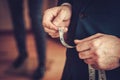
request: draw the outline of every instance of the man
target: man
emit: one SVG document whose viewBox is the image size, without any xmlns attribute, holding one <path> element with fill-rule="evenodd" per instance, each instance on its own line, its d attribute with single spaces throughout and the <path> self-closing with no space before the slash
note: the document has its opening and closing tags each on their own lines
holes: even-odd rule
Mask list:
<svg viewBox="0 0 120 80">
<path fill-rule="evenodd" d="M 119 24 L 120 18 L 120 12 L 118 11 L 120 7 L 119 4 L 119 0 L 71 0 L 59 0 L 58 2 L 58 6 L 56 7 L 51 8 L 45 11 L 43 18 L 43 25 L 45 30 L 50 36 L 54 38 L 59 37 L 58 31 L 58 27 L 61 27 L 64 31 L 68 33 L 68 40 L 70 45 L 74 45 L 77 47 L 70 49 L 72 48 L 67 49 L 66 57 L 66 61 L 62 77 L 62 80 L 88 80 L 88 66 L 87 64 L 91 65 L 93 68 L 102 70 L 106 70 L 106 74 L 107 80 L 119 80 L 120 78 L 120 61 L 120 34 L 120 22 Z M 96 78 L 97 80 L 98 76 L 96 73 Z M 96 72 L 97 74 L 97 69 Z"/>
</svg>

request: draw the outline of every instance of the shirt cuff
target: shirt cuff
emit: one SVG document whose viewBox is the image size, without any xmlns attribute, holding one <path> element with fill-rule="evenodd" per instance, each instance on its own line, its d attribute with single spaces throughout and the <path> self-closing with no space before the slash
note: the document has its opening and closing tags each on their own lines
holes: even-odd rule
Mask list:
<svg viewBox="0 0 120 80">
<path fill-rule="evenodd" d="M 63 6 L 67 6 L 71 7 L 71 4 L 69 3 L 64 3 L 60 5 Z"/>
</svg>

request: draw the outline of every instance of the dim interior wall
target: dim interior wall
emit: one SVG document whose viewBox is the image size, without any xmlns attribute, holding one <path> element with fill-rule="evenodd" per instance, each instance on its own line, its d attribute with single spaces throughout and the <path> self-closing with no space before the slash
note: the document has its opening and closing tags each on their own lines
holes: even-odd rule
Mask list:
<svg viewBox="0 0 120 80">
<path fill-rule="evenodd" d="M 12 23 L 10 10 L 8 5 L 7 0 L 0 0 L 0 31 L 12 31 L 13 30 L 13 26 Z M 28 13 L 29 11 L 27 5 L 27 0 L 24 0 L 24 17 L 26 29 L 29 30 L 30 28 L 30 22 Z"/>
<path fill-rule="evenodd" d="M 12 23 L 10 10 L 8 5 L 7 0 L 0 0 L 0 31 L 9 31 L 13 30 L 13 28 L 12 25 L 13 27 Z M 23 0 L 25 1 L 24 4 L 24 17 L 25 21 L 26 29 L 29 29 L 30 28 L 30 24 L 28 14 L 27 16 L 28 12 L 27 5 L 27 0 Z"/>
<path fill-rule="evenodd" d="M 12 25 L 10 17 L 10 14 L 7 2 L 7 0 L 0 0 L 0 30 L 12 30 Z"/>
</svg>

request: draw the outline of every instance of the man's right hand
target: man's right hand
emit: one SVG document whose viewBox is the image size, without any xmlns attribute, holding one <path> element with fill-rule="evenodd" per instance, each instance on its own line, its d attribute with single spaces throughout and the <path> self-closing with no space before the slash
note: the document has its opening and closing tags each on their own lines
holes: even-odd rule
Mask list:
<svg viewBox="0 0 120 80">
<path fill-rule="evenodd" d="M 44 12 L 43 19 L 43 24 L 42 22 L 45 32 L 47 32 L 51 37 L 55 38 L 59 37 L 58 28 L 58 27 L 62 27 L 64 30 L 64 32 L 67 32 L 68 29 L 67 29 L 69 25 L 71 16 L 71 6 L 61 5 L 62 6 L 55 7 L 48 9 Z"/>
</svg>

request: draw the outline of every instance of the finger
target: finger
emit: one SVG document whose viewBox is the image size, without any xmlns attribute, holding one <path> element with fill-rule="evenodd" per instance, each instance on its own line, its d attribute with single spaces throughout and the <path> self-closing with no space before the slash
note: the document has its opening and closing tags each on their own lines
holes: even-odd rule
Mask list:
<svg viewBox="0 0 120 80">
<path fill-rule="evenodd" d="M 80 40 L 74 40 L 75 44 L 77 44 L 81 42 L 85 42 L 90 41 L 94 39 L 96 39 L 103 36 L 105 34 L 98 33 L 94 35 L 84 39 Z"/>
<path fill-rule="evenodd" d="M 68 28 L 64 26 L 65 27 L 61 26 L 57 26 L 62 29 L 64 33 L 68 31 Z"/>
<path fill-rule="evenodd" d="M 50 33 L 54 33 L 52 34 L 59 32 L 56 30 L 50 29 L 45 27 L 45 29 L 44 27 L 45 32 Z"/>
<path fill-rule="evenodd" d="M 47 29 L 50 31 L 46 32 L 53 38 L 55 38 L 59 37 L 59 34 L 57 30 L 57 32 L 53 30 L 51 30 Z"/>
<path fill-rule="evenodd" d="M 90 50 L 82 52 L 79 53 L 80 60 L 81 59 L 86 59 L 94 57 L 94 55 L 92 51 Z"/>
<path fill-rule="evenodd" d="M 78 39 L 74 40 L 74 43 L 77 44 L 81 42 L 81 40 L 76 40 Z"/>
<path fill-rule="evenodd" d="M 64 29 L 64 32 L 66 32 L 68 31 L 68 28 L 64 27 L 63 31 Z"/>
<path fill-rule="evenodd" d="M 50 36 L 54 38 L 57 37 L 59 37 L 59 34 L 58 33 L 54 33 L 53 35 L 53 33 L 49 33 Z"/>
<path fill-rule="evenodd" d="M 59 27 L 60 25 L 64 20 L 66 15 L 66 11 L 65 10 L 61 10 L 57 16 L 53 21 L 53 24 Z"/>
<path fill-rule="evenodd" d="M 58 38 L 60 36 L 58 35 L 57 35 L 53 34 L 55 35 L 49 34 L 52 38 Z"/>
<path fill-rule="evenodd" d="M 93 46 L 91 46 L 91 42 L 90 41 L 86 42 L 80 43 L 76 45 L 76 49 L 78 52 L 82 52 L 87 50 L 91 50 L 89 49 Z"/>
<path fill-rule="evenodd" d="M 95 64 L 95 61 L 91 58 L 87 58 L 89 59 L 85 59 L 84 62 L 87 64 L 91 65 Z"/>
<path fill-rule="evenodd" d="M 51 35 L 52 38 L 58 38 L 60 36 L 58 35 Z"/>
<path fill-rule="evenodd" d="M 46 28 L 53 29 L 54 30 L 58 30 L 58 26 L 57 28 L 53 23 L 46 19 L 46 21 L 43 21 L 43 27 Z"/>
<path fill-rule="evenodd" d="M 44 12 L 42 23 L 44 27 L 56 29 L 55 30 L 59 29 L 52 23 L 52 22 L 55 16 L 56 16 L 59 9 L 58 7 L 54 7 L 56 8 L 49 9 Z"/>
</svg>

